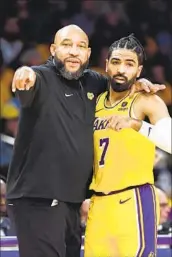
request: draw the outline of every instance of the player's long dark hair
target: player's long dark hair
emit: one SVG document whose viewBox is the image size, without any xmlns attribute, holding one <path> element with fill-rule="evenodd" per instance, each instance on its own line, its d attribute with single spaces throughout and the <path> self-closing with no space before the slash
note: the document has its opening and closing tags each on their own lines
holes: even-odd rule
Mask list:
<svg viewBox="0 0 172 257">
<path fill-rule="evenodd" d="M 146 57 L 145 52 L 143 47 L 139 41 L 134 35 L 135 34 L 130 34 L 129 36 L 125 37 L 122 38 L 117 41 L 114 42 L 109 48 L 108 55 L 108 59 L 110 58 L 113 51 L 113 50 L 118 49 L 127 49 L 132 51 L 136 53 L 138 57 L 139 65 L 142 65 L 144 60 L 146 59 Z"/>
</svg>

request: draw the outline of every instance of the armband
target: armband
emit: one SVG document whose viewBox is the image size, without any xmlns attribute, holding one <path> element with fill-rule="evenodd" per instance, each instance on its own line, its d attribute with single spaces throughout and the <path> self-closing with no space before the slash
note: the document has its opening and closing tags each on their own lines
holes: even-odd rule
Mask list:
<svg viewBox="0 0 172 257">
<path fill-rule="evenodd" d="M 149 137 L 151 131 L 153 127 L 154 126 L 149 123 L 148 122 L 142 121 L 142 125 L 139 131 L 137 131 L 146 137 Z"/>
<path fill-rule="evenodd" d="M 167 117 L 158 121 L 152 128 L 150 132 L 149 139 L 153 142 L 154 142 L 156 146 L 168 153 L 172 154 L 172 133 L 171 129 L 172 121 L 171 117 Z"/>
<path fill-rule="evenodd" d="M 172 154 L 172 133 L 171 129 L 172 121 L 171 117 L 167 117 L 158 121 L 155 125 L 151 125 L 150 123 L 143 121 L 142 120 L 142 125 L 139 131 L 139 132 L 150 140 L 159 148 L 168 153 Z"/>
</svg>

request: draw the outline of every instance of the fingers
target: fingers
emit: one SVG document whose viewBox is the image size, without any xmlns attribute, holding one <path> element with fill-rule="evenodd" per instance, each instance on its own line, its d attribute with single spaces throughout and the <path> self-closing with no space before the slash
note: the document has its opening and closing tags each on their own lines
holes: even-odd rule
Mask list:
<svg viewBox="0 0 172 257">
<path fill-rule="evenodd" d="M 116 121 L 114 120 L 109 124 L 108 128 L 112 129 L 116 131 L 117 131 L 116 127 L 118 123 L 117 119 Z"/>
<path fill-rule="evenodd" d="M 144 90 L 147 92 L 154 93 L 159 92 L 157 91 L 163 90 L 167 87 L 166 86 L 161 84 L 162 85 L 158 84 L 153 84 L 149 81 L 144 79 L 143 90 Z M 145 87 L 148 87 L 149 89 L 149 91 L 147 91 L 145 89 Z"/>
<path fill-rule="evenodd" d="M 112 128 L 113 126 L 114 123 L 115 125 L 115 120 L 117 119 L 115 115 L 113 116 L 111 116 L 107 118 L 108 121 L 107 128 Z"/>
<path fill-rule="evenodd" d="M 162 90 L 166 89 L 166 86 L 164 84 L 160 84 L 160 86 L 159 84 L 155 84 L 155 86 L 159 86 L 159 91 L 160 90 Z"/>
<path fill-rule="evenodd" d="M 116 115 L 112 116 L 105 117 L 105 118 L 110 124 L 111 121 L 115 116 Z"/>
<path fill-rule="evenodd" d="M 121 125 L 120 125 L 122 118 L 123 117 L 116 116 L 112 116 L 109 120 L 109 124 L 108 122 L 107 128 L 114 129 L 112 130 L 119 131 L 121 129 Z"/>
<path fill-rule="evenodd" d="M 29 78 L 27 78 L 24 71 L 21 71 L 18 76 L 16 82 L 18 90 L 25 90 L 27 82 L 31 82 L 29 80 Z"/>
<path fill-rule="evenodd" d="M 125 127 L 122 121 L 121 122 L 117 122 L 115 129 L 115 130 L 119 132 L 121 129 Z"/>
<path fill-rule="evenodd" d="M 136 92 L 144 91 L 148 93 L 150 92 L 150 87 L 149 89 L 150 81 L 149 83 L 145 83 L 144 81 L 144 85 L 143 82 L 141 82 L 137 81 L 136 83 L 132 85 L 129 95 L 129 98 L 132 98 Z M 148 80 L 144 80 L 146 81 Z"/>
<path fill-rule="evenodd" d="M 140 85 L 145 86 L 149 88 L 153 85 L 150 81 L 144 78 L 139 79 L 137 82 L 136 80 L 136 85 L 139 84 L 137 85 L 142 84 Z"/>
<path fill-rule="evenodd" d="M 17 88 L 17 90 L 28 90 L 33 86 L 36 79 L 36 76 L 34 72 L 31 68 L 25 67 L 19 68 L 21 69 L 16 70 L 12 83 L 12 91 L 15 92 Z"/>
<path fill-rule="evenodd" d="M 111 129 L 116 131 L 118 132 L 123 129 L 126 128 L 131 128 L 135 130 L 136 131 L 138 131 L 140 129 L 142 122 L 140 122 L 140 120 L 133 119 L 129 117 L 125 116 L 115 115 L 107 117 L 104 119 L 108 121 L 108 123 L 106 127 L 107 129 Z"/>
<path fill-rule="evenodd" d="M 21 90 L 25 90 L 25 87 L 27 83 L 27 79 L 29 83 L 29 81 L 26 77 L 24 73 L 25 72 L 19 69 L 15 72 L 15 73 L 12 83 L 12 91 L 14 92 L 17 90 L 15 89 Z"/>
<path fill-rule="evenodd" d="M 129 126 L 127 122 L 121 118 L 122 119 L 117 120 L 119 119 L 116 119 L 116 122 L 111 124 L 111 129 L 112 129 L 118 132 L 123 129 L 126 128 L 130 127 Z"/>
<path fill-rule="evenodd" d="M 148 92 L 146 93 L 150 93 L 150 88 L 152 87 L 152 83 L 149 81 L 145 79 L 141 79 L 137 81 L 136 81 L 135 85 L 136 83 L 136 92 L 143 91 Z"/>
<path fill-rule="evenodd" d="M 14 77 L 12 81 L 12 92 L 15 92 L 16 91 L 15 78 L 15 74 Z"/>
<path fill-rule="evenodd" d="M 115 116 L 111 116 L 109 119 L 109 122 L 107 126 L 107 128 L 109 128 L 118 132 L 123 129 L 126 128 L 131 128 L 135 129 L 132 127 L 136 124 L 131 122 L 134 121 L 130 118 L 125 116 L 113 115 Z"/>
<path fill-rule="evenodd" d="M 161 84 L 152 84 L 149 80 L 142 78 L 143 79 L 139 79 L 135 84 L 136 84 L 136 91 L 140 91 L 144 90 L 145 92 L 154 94 L 155 93 L 161 90 L 163 90 L 167 87 L 165 85 Z"/>
<path fill-rule="evenodd" d="M 146 91 L 144 92 L 150 93 L 151 90 L 150 89 L 152 85 L 153 84 L 147 83 L 147 81 L 146 81 L 142 84 L 141 82 L 139 86 L 142 88 L 138 88 L 140 89 L 138 91 L 142 90 L 140 91 Z"/>
<path fill-rule="evenodd" d="M 163 85 L 157 84 L 153 84 L 151 87 L 151 93 L 155 93 L 161 90 L 163 90 L 167 87 L 166 86 L 162 84 Z"/>
<path fill-rule="evenodd" d="M 26 90 L 28 91 L 33 85 L 33 82 L 28 80 L 27 82 L 26 80 L 25 89 Z"/>
</svg>

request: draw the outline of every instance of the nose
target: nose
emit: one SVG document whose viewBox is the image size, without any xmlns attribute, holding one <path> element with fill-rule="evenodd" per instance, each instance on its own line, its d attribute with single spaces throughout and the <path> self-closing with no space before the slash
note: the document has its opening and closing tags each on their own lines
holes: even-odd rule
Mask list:
<svg viewBox="0 0 172 257">
<path fill-rule="evenodd" d="M 74 45 L 70 48 L 69 52 L 71 55 L 76 56 L 80 53 L 79 52 L 77 46 L 74 46 Z"/>
<path fill-rule="evenodd" d="M 125 72 L 125 65 L 121 64 L 118 66 L 118 71 L 120 74 L 124 74 Z"/>
</svg>

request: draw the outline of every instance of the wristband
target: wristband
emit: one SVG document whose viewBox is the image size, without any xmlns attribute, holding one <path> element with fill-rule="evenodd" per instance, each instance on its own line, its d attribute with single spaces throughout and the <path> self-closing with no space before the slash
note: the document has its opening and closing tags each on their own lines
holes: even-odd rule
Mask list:
<svg viewBox="0 0 172 257">
<path fill-rule="evenodd" d="M 152 129 L 154 126 L 147 122 L 143 121 L 142 120 L 142 125 L 139 131 L 138 132 L 148 138 Z"/>
</svg>

